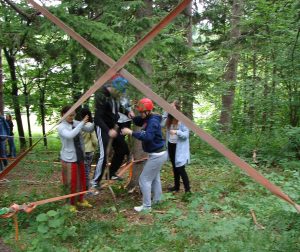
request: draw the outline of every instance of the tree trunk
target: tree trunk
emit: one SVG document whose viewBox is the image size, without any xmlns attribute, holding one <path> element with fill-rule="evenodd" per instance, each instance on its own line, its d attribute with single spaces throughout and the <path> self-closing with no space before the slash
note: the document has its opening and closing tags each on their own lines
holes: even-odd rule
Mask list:
<svg viewBox="0 0 300 252">
<path fill-rule="evenodd" d="M 73 103 L 77 102 L 77 100 L 81 97 L 81 93 L 77 90 L 79 83 L 80 77 L 78 72 L 79 72 L 78 68 L 79 62 L 76 54 L 72 52 L 70 54 L 71 65 L 72 79 L 71 87 L 72 85 L 72 91 Z"/>
<path fill-rule="evenodd" d="M 228 63 L 227 68 L 224 74 L 224 80 L 227 85 L 226 93 L 222 95 L 222 109 L 219 122 L 221 126 L 221 131 L 228 132 L 231 126 L 231 121 L 232 109 L 234 100 L 235 92 L 235 85 L 237 77 L 237 69 L 239 57 L 238 46 L 235 45 L 241 34 L 239 26 L 240 18 L 242 14 L 243 4 L 243 0 L 233 0 L 232 7 L 231 29 L 230 36 L 230 41 L 233 46 L 233 50 L 230 54 Z"/>
<path fill-rule="evenodd" d="M 4 47 L 4 51 L 6 59 L 8 63 L 11 77 L 12 85 L 12 92 L 11 90 L 15 115 L 16 120 L 18 129 L 20 145 L 20 149 L 22 149 L 26 148 L 26 143 L 24 131 L 22 121 L 21 115 L 21 111 L 18 96 L 18 90 L 16 73 L 15 60 L 13 53 L 9 50 L 5 48 Z"/>
<path fill-rule="evenodd" d="M 300 118 L 299 119 L 300 103 L 300 94 L 297 81 L 296 83 L 290 83 L 290 81 L 287 85 L 288 92 L 289 108 L 289 122 L 291 126 L 295 127 L 299 126 L 299 122 Z"/>
<path fill-rule="evenodd" d="M 185 10 L 185 14 L 187 15 L 188 19 L 188 25 L 186 29 L 187 45 L 190 48 L 192 48 L 193 44 L 192 31 L 192 24 L 193 26 L 192 19 L 192 1 L 187 7 Z M 183 112 L 189 119 L 193 120 L 193 106 L 195 99 L 195 95 L 191 94 L 189 98 L 190 99 L 182 99 L 182 104 Z M 189 80 L 187 78 L 183 84 L 185 90 L 190 90 L 193 91 L 193 89 L 191 90 L 191 84 Z"/>
<path fill-rule="evenodd" d="M 3 116 L 4 112 L 4 97 L 3 88 L 4 90 L 3 85 L 3 73 L 2 56 L 2 48 L 0 45 L 0 112 Z"/>
<path fill-rule="evenodd" d="M 46 129 L 45 126 L 46 111 L 45 106 L 45 87 L 46 83 L 42 84 L 45 86 L 43 88 L 39 82 L 38 86 L 40 91 L 39 101 L 39 105 L 41 118 L 42 132 L 44 144 L 45 147 L 47 147 Z"/>
<path fill-rule="evenodd" d="M 255 93 L 257 78 L 257 57 L 255 52 L 252 59 L 252 81 L 250 85 L 249 92 L 249 94 L 247 94 L 248 100 L 249 98 L 249 102 L 248 119 L 249 117 L 248 123 L 248 127 L 252 130 L 255 118 L 255 104 L 254 106 Z"/>
<path fill-rule="evenodd" d="M 151 83 L 150 79 L 152 75 L 153 71 L 153 69 L 151 63 L 147 60 L 143 58 L 139 57 L 137 61 L 140 67 L 143 69 L 147 76 L 147 78 L 143 78 L 141 79 L 151 87 Z M 144 161 L 143 163 L 140 163 L 134 164 L 134 167 L 131 180 L 129 184 L 128 185 L 128 189 L 131 190 L 136 187 L 138 186 L 138 181 L 144 165 Z M 137 160 L 142 158 L 146 156 L 146 155 L 143 150 L 142 147 L 141 141 L 134 139 L 133 140 L 133 149 L 132 151 L 134 159 Z M 153 1 L 151 0 L 144 0 L 145 5 L 144 8 L 139 9 L 137 16 L 138 18 L 147 17 L 151 17 L 152 15 L 152 7 Z M 137 35 L 137 40 L 141 38 L 142 34 L 141 33 Z M 134 126 L 134 130 L 138 130 L 139 128 Z"/>
<path fill-rule="evenodd" d="M 29 99 L 29 95 L 25 89 L 24 96 L 25 94 L 25 106 L 27 118 L 28 133 L 29 137 L 29 144 L 31 147 L 33 143 L 32 136 L 31 128 L 30 117 L 30 110 Z"/>
<path fill-rule="evenodd" d="M 269 100 L 270 88 L 268 84 L 269 78 L 269 70 L 267 62 L 267 60 L 266 59 L 265 68 L 265 78 L 263 84 L 263 93 L 264 101 L 263 105 L 262 120 L 262 124 L 261 122 L 262 127 L 262 131 L 265 131 L 267 127 L 267 121 L 269 114 Z"/>
</svg>

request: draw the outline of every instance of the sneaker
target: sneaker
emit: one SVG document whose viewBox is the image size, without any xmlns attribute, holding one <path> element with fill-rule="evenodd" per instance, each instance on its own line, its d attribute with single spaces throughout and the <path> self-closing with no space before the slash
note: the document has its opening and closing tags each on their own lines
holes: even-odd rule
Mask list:
<svg viewBox="0 0 300 252">
<path fill-rule="evenodd" d="M 124 179 L 118 176 L 112 176 L 111 179 L 113 180 L 117 180 L 122 181 Z"/>
<path fill-rule="evenodd" d="M 93 206 L 86 200 L 81 201 L 83 202 L 77 202 L 77 205 L 83 207 L 91 208 Z"/>
<path fill-rule="evenodd" d="M 90 188 L 89 193 L 90 191 L 91 195 L 95 196 L 99 194 L 99 192 L 95 187 L 91 187 L 93 188 Z"/>
<path fill-rule="evenodd" d="M 179 192 L 179 189 L 178 189 L 174 187 L 170 187 L 169 189 L 168 187 L 168 192 Z"/>
<path fill-rule="evenodd" d="M 133 207 L 135 208 L 133 209 L 137 212 L 150 212 L 151 211 L 151 207 L 146 207 L 142 205 L 142 206 Z"/>
<path fill-rule="evenodd" d="M 69 207 L 69 211 L 72 213 L 77 213 L 78 211 L 76 207 L 77 206 L 72 205 Z"/>
</svg>

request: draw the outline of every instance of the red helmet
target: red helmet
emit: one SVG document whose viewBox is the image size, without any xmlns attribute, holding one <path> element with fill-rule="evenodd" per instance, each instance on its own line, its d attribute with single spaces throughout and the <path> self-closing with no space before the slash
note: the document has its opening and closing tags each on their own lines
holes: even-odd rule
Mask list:
<svg viewBox="0 0 300 252">
<path fill-rule="evenodd" d="M 150 111 L 154 108 L 154 104 L 153 103 L 150 99 L 146 98 L 142 98 L 138 103 L 137 105 L 137 109 L 139 112 Z"/>
</svg>

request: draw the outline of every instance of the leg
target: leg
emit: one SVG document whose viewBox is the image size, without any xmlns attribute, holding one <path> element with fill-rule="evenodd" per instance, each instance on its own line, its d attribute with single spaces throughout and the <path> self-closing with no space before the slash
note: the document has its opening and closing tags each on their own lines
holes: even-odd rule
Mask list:
<svg viewBox="0 0 300 252">
<path fill-rule="evenodd" d="M 96 126 L 96 131 L 98 139 L 99 147 L 100 151 L 100 155 L 98 160 L 94 174 L 93 179 L 91 183 L 92 187 L 95 187 L 99 185 L 102 178 L 103 174 L 106 164 L 106 149 L 108 142 L 108 134 L 102 130 L 101 129 L 99 126 Z"/>
<path fill-rule="evenodd" d="M 174 187 L 170 188 L 170 191 L 179 191 L 180 187 L 180 177 L 177 169 L 175 165 L 175 160 L 176 148 L 176 144 L 175 144 L 168 142 L 168 152 L 170 160 L 172 164 L 174 179 Z"/>
<path fill-rule="evenodd" d="M 1 140 L 0 143 L 0 156 L 3 166 L 6 166 L 8 164 L 6 153 L 6 142 L 5 140 Z"/>
<path fill-rule="evenodd" d="M 175 168 L 179 170 L 178 171 L 182 179 L 184 185 L 185 191 L 186 192 L 190 192 L 190 185 L 188 176 L 185 169 L 185 166 L 183 166 Z"/>
<path fill-rule="evenodd" d="M 78 174 L 77 172 L 79 179 L 78 177 L 79 183 L 79 188 L 78 192 L 83 191 L 87 190 L 86 189 L 86 184 L 85 169 L 84 162 L 80 162 L 78 165 Z M 80 195 L 79 196 L 79 202 L 82 202 L 84 197 L 84 195 L 82 194 Z"/>
<path fill-rule="evenodd" d="M 8 136 L 7 140 L 8 146 L 8 151 L 6 151 L 7 157 L 12 157 L 12 153 L 11 138 L 13 136 Z"/>
<path fill-rule="evenodd" d="M 64 194 L 70 194 L 71 192 L 71 181 L 72 167 L 72 163 L 69 163 L 62 161 L 62 176 L 63 190 Z M 71 201 L 70 199 L 66 201 L 68 202 L 69 200 L 69 202 Z"/>
<path fill-rule="evenodd" d="M 110 177 L 115 176 L 117 171 L 120 167 L 126 155 L 129 155 L 129 149 L 127 144 L 125 140 L 125 137 L 119 134 L 118 135 L 114 140 L 112 144 L 112 146 L 114 150 L 114 154 L 111 162 L 110 171 Z"/>
<path fill-rule="evenodd" d="M 166 161 L 167 159 L 167 153 L 166 151 L 163 155 L 156 158 L 156 167 L 157 165 L 156 175 L 152 183 L 153 198 L 153 202 L 156 203 L 160 201 L 161 200 L 162 190 L 160 175 L 160 172 L 161 168 Z"/>
<path fill-rule="evenodd" d="M 139 181 L 140 188 L 143 196 L 143 206 L 146 207 L 151 207 L 151 190 L 152 182 L 155 177 L 156 173 L 152 171 L 153 167 L 153 162 L 151 158 L 150 156 L 146 163 L 140 176 Z"/>
<path fill-rule="evenodd" d="M 70 193 L 72 194 L 78 192 L 78 182 L 77 180 L 79 177 L 77 173 L 78 169 L 78 167 L 77 163 L 71 163 L 71 188 Z M 71 205 L 75 205 L 77 201 L 77 197 L 71 197 L 70 200 Z"/>
<path fill-rule="evenodd" d="M 16 158 L 16 148 L 14 142 L 14 136 L 9 136 L 8 138 L 9 150 L 10 156 L 14 158 L 15 156 Z"/>
<path fill-rule="evenodd" d="M 84 163 L 85 169 L 86 185 L 86 189 L 88 190 L 90 186 L 89 183 L 89 179 L 92 161 L 93 161 L 94 152 L 86 152 L 85 154 L 85 158 Z"/>
<path fill-rule="evenodd" d="M 162 156 L 150 155 L 148 160 L 145 165 L 143 171 L 140 176 L 139 182 L 140 186 L 143 196 L 143 206 L 146 207 L 151 207 L 151 195 L 152 183 L 153 185 L 153 191 L 155 196 L 155 200 L 158 201 L 160 200 L 162 190 L 161 189 L 160 175 L 159 175 L 161 167 L 166 160 L 167 156 L 166 151 Z"/>
</svg>

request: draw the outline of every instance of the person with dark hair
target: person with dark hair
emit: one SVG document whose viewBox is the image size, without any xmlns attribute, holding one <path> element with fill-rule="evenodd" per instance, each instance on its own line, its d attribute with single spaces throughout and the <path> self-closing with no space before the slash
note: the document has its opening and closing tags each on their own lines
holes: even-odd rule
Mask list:
<svg viewBox="0 0 300 252">
<path fill-rule="evenodd" d="M 13 123 L 11 114 L 6 114 L 6 122 L 8 123 L 10 130 L 10 135 L 8 137 L 9 152 L 8 157 L 12 157 L 15 158 L 16 156 L 16 149 L 14 141 L 14 136 L 13 129 L 14 125 Z"/>
<path fill-rule="evenodd" d="M 60 156 L 62 164 L 62 177 L 63 183 L 67 193 L 74 193 L 86 190 L 86 182 L 84 164 L 84 144 L 82 139 L 81 132 L 82 131 L 92 132 L 94 129 L 94 124 L 86 125 L 89 119 L 88 115 L 85 116 L 82 121 L 74 120 L 75 112 L 74 112 L 69 115 L 59 124 L 58 129 L 58 133 L 60 137 L 62 145 Z M 86 200 L 83 200 L 83 195 L 74 197 L 70 198 L 70 202 L 71 206 L 70 210 L 76 212 L 76 205 L 86 207 L 92 207 Z M 63 107 L 61 111 L 61 116 L 64 116 L 71 107 L 69 105 Z"/>
<path fill-rule="evenodd" d="M 0 114 L 0 159 L 0 171 L 2 171 L 7 164 L 8 164 L 6 152 L 6 141 L 10 133 L 9 124 L 8 126 L 7 122 L 1 113 Z"/>
<path fill-rule="evenodd" d="M 120 167 L 125 157 L 129 155 L 129 149 L 124 137 L 120 133 L 120 127 L 123 127 L 122 123 L 127 121 L 119 121 L 120 117 L 120 112 L 130 120 L 134 115 L 128 102 L 122 102 L 122 97 L 124 97 L 128 82 L 126 79 L 119 75 L 116 75 L 111 81 L 107 83 L 95 93 L 95 118 L 94 118 L 99 147 L 100 155 L 96 167 L 92 182 L 91 180 L 92 189 L 96 192 L 102 178 L 107 161 L 107 147 L 110 138 L 113 138 L 112 145 L 114 152 L 111 162 L 109 173 L 110 179 L 117 180 L 121 180 L 121 178 L 117 176 L 116 172 Z"/>
<path fill-rule="evenodd" d="M 143 196 L 143 204 L 140 206 L 134 207 L 134 210 L 138 212 L 151 210 L 151 192 L 153 192 L 153 203 L 158 203 L 161 199 L 162 191 L 160 175 L 160 171 L 162 166 L 167 159 L 167 153 L 165 147 L 165 142 L 162 136 L 161 125 L 161 115 L 155 114 L 152 111 L 154 107 L 153 102 L 147 98 L 143 98 L 138 102 L 137 109 L 141 115 L 133 118 L 133 122 L 138 126 L 142 126 L 142 130 L 133 132 L 130 128 L 122 128 L 122 135 L 131 135 L 138 140 L 142 141 L 142 146 L 143 150 L 149 154 L 149 158 L 146 162 L 142 172 L 139 179 L 139 183 Z"/>
<path fill-rule="evenodd" d="M 83 137 L 85 153 L 84 162 L 85 167 L 86 185 L 86 189 L 88 190 L 90 186 L 90 182 L 89 178 L 91 169 L 91 165 L 93 160 L 94 154 L 97 149 L 98 145 L 98 140 L 95 132 L 94 130 L 91 132 L 82 132 L 82 137 Z M 87 108 L 83 108 L 82 110 L 81 108 L 81 117 L 84 118 L 87 114 L 89 119 L 85 126 L 89 126 L 93 125 L 93 119 L 91 111 Z"/>
<path fill-rule="evenodd" d="M 168 152 L 169 158 L 172 164 L 173 171 L 174 177 L 174 186 L 167 189 L 171 192 L 178 192 L 180 189 L 180 176 L 183 182 L 184 188 L 186 193 L 190 191 L 190 184 L 188 176 L 185 169 L 185 165 L 190 162 L 190 157 L 189 134 L 189 130 L 184 124 L 180 122 L 170 114 L 164 112 L 163 117 L 162 126 L 166 126 L 167 131 L 166 132 L 166 136 Z M 178 101 L 175 101 L 171 104 L 175 109 L 180 110 L 180 105 Z"/>
</svg>

